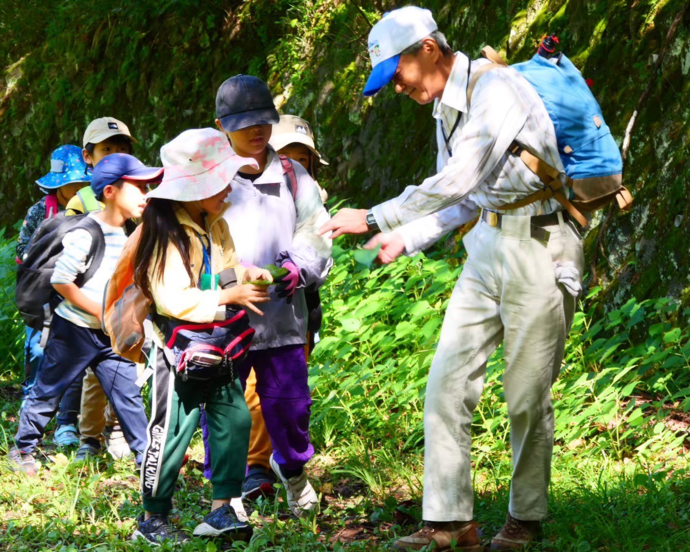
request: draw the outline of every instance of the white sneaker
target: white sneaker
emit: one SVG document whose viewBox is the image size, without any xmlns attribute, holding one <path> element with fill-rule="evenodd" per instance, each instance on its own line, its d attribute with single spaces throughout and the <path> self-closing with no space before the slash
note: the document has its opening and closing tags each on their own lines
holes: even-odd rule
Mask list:
<svg viewBox="0 0 690 552">
<path fill-rule="evenodd" d="M 284 477 L 272 454 L 270 460 L 271 467 L 276 475 L 278 476 L 286 490 L 287 494 L 289 508 L 295 516 L 300 517 L 312 511 L 318 510 L 319 504 L 318 496 L 307 478 L 306 470 L 300 475 L 288 479 Z"/>
<path fill-rule="evenodd" d="M 231 498 L 230 505 L 234 510 L 236 514 L 238 519 L 243 522 L 248 522 L 249 520 L 248 516 L 245 509 L 243 505 L 242 499 L 241 497 Z"/>
<path fill-rule="evenodd" d="M 117 460 L 125 458 L 132 455 L 131 449 L 130 448 L 119 425 L 116 425 L 111 428 L 107 428 L 104 432 L 106 449 L 113 458 Z"/>
</svg>

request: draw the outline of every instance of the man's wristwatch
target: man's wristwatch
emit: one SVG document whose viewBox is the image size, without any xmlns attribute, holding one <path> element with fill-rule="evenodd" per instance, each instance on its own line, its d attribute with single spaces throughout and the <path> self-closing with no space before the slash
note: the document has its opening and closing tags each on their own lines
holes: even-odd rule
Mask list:
<svg viewBox="0 0 690 552">
<path fill-rule="evenodd" d="M 369 210 L 366 215 L 366 222 L 367 226 L 370 231 L 379 231 L 379 227 L 377 223 L 372 210 Z"/>
</svg>

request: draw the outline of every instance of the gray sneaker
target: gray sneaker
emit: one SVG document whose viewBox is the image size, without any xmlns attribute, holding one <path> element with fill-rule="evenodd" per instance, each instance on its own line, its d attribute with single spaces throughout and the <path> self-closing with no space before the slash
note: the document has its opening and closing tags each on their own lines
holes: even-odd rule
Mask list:
<svg viewBox="0 0 690 552">
<path fill-rule="evenodd" d="M 75 457 L 75 461 L 83 462 L 87 460 L 88 458 L 96 456 L 100 451 L 101 446 L 96 446 L 89 443 L 83 443 L 78 449 Z"/>
<path fill-rule="evenodd" d="M 187 542 L 190 539 L 183 533 L 174 529 L 170 524 L 167 515 L 161 514 L 154 514 L 148 520 L 144 520 L 144 513 L 137 518 L 137 527 L 131 537 L 132 540 L 145 540 L 153 547 L 159 547 L 167 542 L 174 544 Z"/>
<path fill-rule="evenodd" d="M 297 517 L 301 517 L 313 511 L 318 511 L 319 507 L 319 499 L 313 487 L 307 478 L 306 470 L 301 475 L 292 477 L 288 479 L 283 475 L 279 464 L 275 461 L 273 453 L 269 461 L 273 471 L 280 479 L 286 491 L 288 500 L 288 505 L 293 514 Z"/>
<path fill-rule="evenodd" d="M 120 426 L 118 425 L 111 427 L 106 427 L 104 433 L 106 449 L 113 458 L 119 460 L 132 455 L 129 445 L 126 440 Z"/>
<path fill-rule="evenodd" d="M 15 446 L 11 448 L 7 456 L 10 469 L 15 472 L 19 472 L 20 471 L 30 476 L 35 476 L 38 469 L 38 464 L 35 458 L 32 454 L 23 452 Z"/>
</svg>

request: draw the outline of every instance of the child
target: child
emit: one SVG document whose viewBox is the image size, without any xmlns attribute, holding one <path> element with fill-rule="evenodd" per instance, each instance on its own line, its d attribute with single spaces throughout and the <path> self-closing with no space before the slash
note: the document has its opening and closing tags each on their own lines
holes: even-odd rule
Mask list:
<svg viewBox="0 0 690 552">
<path fill-rule="evenodd" d="M 79 190 L 87 186 L 91 178 L 79 147 L 72 145 L 63 145 L 55 150 L 51 156 L 51 171 L 35 182 L 46 195 L 30 208 L 25 219 L 19 235 L 18 244 L 16 248 L 17 262 L 21 263 L 32 236 L 40 224 L 47 218 L 66 208 L 66 206 Z M 65 447 L 79 444 L 79 438 L 76 428 L 82 392 L 82 381 L 77 379 L 67 390 L 60 405 L 60 412 L 57 419 L 57 428 L 54 438 L 57 445 Z M 43 348 L 40 343 L 41 331 L 27 327 L 25 346 L 25 378 L 23 389 L 25 398 L 35 383 L 40 362 L 43 355 Z"/>
<path fill-rule="evenodd" d="M 281 115 L 279 123 L 273 127 L 272 135 L 269 144 L 277 152 L 297 162 L 307 170 L 312 178 L 318 184 L 317 175 L 320 164 L 327 167 L 328 163 L 316 149 L 314 135 L 310 125 L 305 119 L 292 115 Z M 319 185 L 319 190 L 323 204 L 327 203 L 328 193 Z"/>
<path fill-rule="evenodd" d="M 270 457 L 272 450 L 270 440 L 263 417 L 259 398 L 256 392 L 256 378 L 253 369 L 246 382 L 245 398 L 252 417 L 252 426 L 248 459 L 248 472 L 243 485 L 243 498 L 254 500 L 260 496 L 273 494 L 275 479 L 270 469 Z M 293 115 L 281 115 L 279 124 L 273 126 L 269 145 L 278 153 L 286 156 L 302 165 L 316 182 L 318 166 L 328 164 L 316 149 L 313 133 L 308 121 Z M 320 300 L 318 290 L 305 290 L 305 300 L 308 311 L 308 341 L 307 354 L 312 351 L 317 341 L 322 318 Z M 328 196 L 327 192 L 319 186 L 319 190 L 322 202 L 326 203 Z"/>
<path fill-rule="evenodd" d="M 16 468 L 28 474 L 35 475 L 37 468 L 34 451 L 66 390 L 73 381 L 83 378 L 87 366 L 91 366 L 112 403 L 121 421 L 128 443 L 140 463 L 147 423 L 142 400 L 136 382 L 136 369 L 134 364 L 114 354 L 109 339 L 101 329 L 101 310 L 105 286 L 112 273 L 126 239 L 124 225 L 128 219 L 141 216 L 145 203 L 144 193 L 149 183 L 159 181 L 162 169 L 148 168 L 135 158 L 125 154 L 117 154 L 105 160 L 94 169 L 91 185 L 96 197 L 105 203 L 105 210 L 89 215 L 63 239 L 64 250 L 58 259 L 50 282 L 63 300 L 56 309 L 51 324 L 50 335 L 36 381 L 22 410 L 14 447 L 10 450 L 9 458 Z M 101 264 L 91 279 L 80 288 L 74 283 L 93 261 L 89 256 L 94 236 L 104 239 L 105 249 Z"/>
<path fill-rule="evenodd" d="M 251 367 L 255 371 L 257 382 L 256 387 L 274 452 L 269 464 L 285 486 L 291 511 L 298 516 L 319 507 L 316 493 L 307 479 L 304 466 L 314 453 L 309 438 L 309 425 L 311 401 L 304 347 L 306 341 L 307 327 L 304 287 L 323 283 L 331 266 L 331 240 L 317 235 L 316 231 L 329 216 L 322 203 L 317 185 L 301 165 L 285 160 L 295 177 L 295 186 L 288 182 L 281 159 L 268 144 L 273 125 L 280 120 L 268 88 L 259 78 L 240 75 L 223 82 L 216 96 L 216 125 L 224 131 L 238 154 L 255 159 L 259 167 L 244 166 L 234 179 L 230 200 L 233 206 L 228 222 L 242 263 L 259 266 L 276 263 L 289 271 L 272 294 L 272 302 L 266 305 L 263 318 L 249 314 L 256 332 L 248 360 L 239 372 L 244 385 Z M 252 466 L 255 477 L 262 467 Z"/>
<path fill-rule="evenodd" d="M 140 517 L 133 537 L 157 544 L 166 539 L 185 540 L 169 526 L 168 517 L 177 480 L 187 448 L 198 425 L 200 404 L 205 403 L 210 432 L 209 445 L 213 453 L 213 510 L 194 531 L 194 536 L 225 536 L 237 539 L 249 539 L 252 526 L 239 520 L 229 501 L 240 494 L 245 467 L 251 421 L 236 374 L 215 375 L 203 381 L 183 378 L 171 363 L 169 347 L 162 348 L 164 337 L 161 330 L 171 321 L 185 321 L 185 329 L 194 328 L 195 324 L 208 328 L 214 321 L 225 320 L 225 304 L 241 305 L 261 315 L 254 303 L 269 301 L 267 288 L 253 285 L 237 285 L 228 289 L 220 289 L 210 281 L 227 268 L 234 268 L 238 281 L 271 280 L 270 272 L 253 267 L 246 270 L 239 265 L 223 214 L 229 207 L 225 200 L 230 190 L 230 183 L 240 166 L 255 162 L 237 156 L 221 133 L 211 128 L 185 131 L 161 149 L 161 157 L 166 171 L 162 184 L 148 195 L 149 202 L 144 213 L 138 245 L 134 258 L 134 281 L 156 307 L 154 340 L 152 412 L 147 445 L 141 472 L 143 502 L 146 513 Z"/>
<path fill-rule="evenodd" d="M 79 427 L 81 438 L 81 445 L 77 451 L 76 460 L 81 461 L 98 453 L 105 436 L 106 448 L 113 458 L 120 459 L 130 454 L 130 449 L 111 405 L 107 403 L 106 396 L 94 372 L 88 367 L 83 382 L 83 390 L 81 398 L 81 415 Z M 134 140 L 126 124 L 112 117 L 103 117 L 94 120 L 88 125 L 83 137 L 83 155 L 87 164 L 93 168 L 108 156 L 117 153 L 132 154 Z M 80 197 L 75 197 L 67 207 L 77 212 L 86 212 Z"/>
<path fill-rule="evenodd" d="M 323 165 L 328 165 L 322 155 L 316 150 L 313 133 L 311 127 L 307 121 L 299 117 L 291 115 L 281 115 L 279 124 L 274 126 L 271 138 L 269 143 L 278 153 L 296 161 L 306 169 L 317 184 L 323 204 L 327 203 L 328 193 L 319 184 L 317 180 L 318 166 Z M 319 340 L 318 334 L 322 321 L 322 313 L 320 297 L 317 287 L 313 285 L 305 290 L 305 300 L 308 312 L 308 321 L 307 325 L 308 333 L 307 359 Z"/>
</svg>

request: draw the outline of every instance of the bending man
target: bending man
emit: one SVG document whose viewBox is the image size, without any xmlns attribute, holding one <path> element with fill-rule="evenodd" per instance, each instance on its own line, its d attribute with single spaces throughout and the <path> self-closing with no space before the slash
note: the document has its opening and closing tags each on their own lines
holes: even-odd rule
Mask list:
<svg viewBox="0 0 690 552">
<path fill-rule="evenodd" d="M 541 521 L 546 517 L 554 427 L 551 386 L 558 376 L 581 282 L 583 260 L 582 241 L 566 214 L 554 199 L 504 211 L 506 207 L 543 188 L 539 179 L 517 156 L 507 151 L 514 141 L 550 165 L 563 171 L 553 125 L 536 91 L 515 70 L 506 67 L 487 72 L 477 79 L 477 72 L 488 60 L 470 60 L 464 53 L 452 53 L 429 11 L 409 6 L 386 14 L 373 28 L 368 39 L 373 69 L 363 94 L 373 95 L 389 82 L 420 105 L 433 103 L 438 147 L 438 173 L 370 211 L 343 209 L 320 230 L 336 236 L 382 230 L 369 244 L 383 244 L 379 259 L 389 263 L 403 253 L 414 254 L 479 214 L 481 220 L 464 239 L 468 256 L 448 307 L 427 384 L 425 408 L 425 463 L 423 515 L 426 524 L 420 531 L 395 543 L 398 549 L 417 550 L 435 542 L 438 550 L 449 550 L 454 539 L 459 550 L 480 550 L 479 540 L 473 523 L 473 495 L 470 460 L 472 417 L 482 391 L 487 360 L 502 342 L 506 361 L 504 388 L 510 420 L 514 468 L 506 526 L 492 539 L 491 550 L 516 550 L 541 538 Z M 568 279 L 559 279 L 565 265 Z"/>
</svg>

